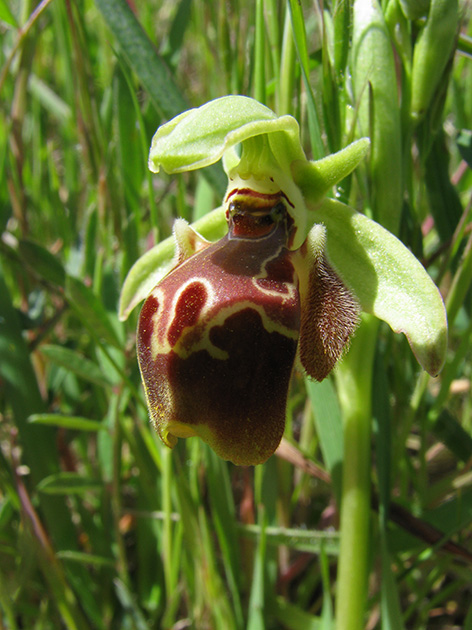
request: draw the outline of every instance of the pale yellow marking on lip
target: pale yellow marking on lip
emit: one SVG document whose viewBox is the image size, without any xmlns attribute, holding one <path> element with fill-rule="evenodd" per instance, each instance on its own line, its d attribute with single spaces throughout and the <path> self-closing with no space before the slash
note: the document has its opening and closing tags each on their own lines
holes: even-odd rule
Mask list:
<svg viewBox="0 0 472 630">
<path fill-rule="evenodd" d="M 151 350 L 152 358 L 155 359 L 158 354 L 168 354 L 172 349 L 177 352 L 178 343 L 173 349 L 168 340 L 168 330 L 174 320 L 176 313 L 176 307 L 181 296 L 188 286 L 195 283 L 203 284 L 207 293 L 207 297 L 200 313 L 200 319 L 204 320 L 215 301 L 215 291 L 212 286 L 210 281 L 203 277 L 193 276 L 179 288 L 172 298 L 172 303 L 168 312 L 166 312 L 165 295 L 163 291 L 158 287 L 153 291 L 152 295 L 158 299 L 159 307 L 153 318 L 154 329 L 158 331 L 152 338 L 151 343 Z M 166 325 L 164 329 L 159 321 L 164 316 Z M 185 334 L 186 326 L 182 332 L 181 339 Z M 226 358 L 221 356 L 217 358 Z"/>
<path fill-rule="evenodd" d="M 192 425 L 186 424 L 182 422 L 174 421 L 169 421 L 166 426 L 166 431 L 173 436 L 177 438 L 186 438 L 193 437 L 198 435 Z"/>
<path fill-rule="evenodd" d="M 265 288 L 257 284 L 257 280 L 261 280 L 268 279 L 268 275 L 264 275 L 260 274 L 262 275 L 255 276 L 252 281 L 256 289 L 262 293 L 269 296 L 281 298 L 282 306 L 288 301 L 292 301 L 298 290 L 293 282 L 286 282 L 282 283 L 287 289 L 287 294 L 283 294 L 278 291 Z"/>
<path fill-rule="evenodd" d="M 266 267 L 270 262 L 278 257 L 283 247 L 281 246 L 277 252 L 271 257 L 265 260 L 260 273 L 252 278 L 252 282 L 255 288 L 262 293 L 269 296 L 277 297 L 281 300 L 282 306 L 286 304 L 287 301 L 291 301 L 298 292 L 298 288 L 295 281 L 296 275 L 295 269 L 293 265 L 293 282 L 284 282 L 282 283 L 288 290 L 286 295 L 282 294 L 278 291 L 265 288 L 256 283 L 260 280 L 270 279 L 267 272 Z"/>
<path fill-rule="evenodd" d="M 264 329 L 269 333 L 277 332 L 285 337 L 298 340 L 299 331 L 281 325 L 268 317 L 263 307 L 249 300 L 245 300 L 218 310 L 214 317 L 206 322 L 202 337 L 199 343 L 192 345 L 191 350 L 185 349 L 185 334 L 182 335 L 177 344 L 173 347 L 173 351 L 182 359 L 188 358 L 192 354 L 201 350 L 206 350 L 214 359 L 225 360 L 229 358 L 228 353 L 213 345 L 210 339 L 210 332 L 215 327 L 224 326 L 226 321 L 230 316 L 249 308 L 260 315 Z"/>
<path fill-rule="evenodd" d="M 249 307 L 260 314 L 264 327 L 269 333 L 278 332 L 289 338 L 297 338 L 299 332 L 282 326 L 268 317 L 263 307 L 250 300 L 241 301 L 218 310 L 217 314 L 206 321 L 215 303 L 216 293 L 210 282 L 205 277 L 193 276 L 173 296 L 170 312 L 166 314 L 166 301 L 164 292 L 158 287 L 151 293 L 159 301 L 159 308 L 153 319 L 155 328 L 158 332 L 152 336 L 151 345 L 152 358 L 155 360 L 158 354 L 167 354 L 173 350 L 179 357 L 185 358 L 200 350 L 206 350 L 214 359 L 225 360 L 229 358 L 228 353 L 213 345 L 209 338 L 211 329 L 215 326 L 223 326 L 228 317 Z M 204 285 L 207 292 L 207 298 L 200 312 L 199 325 L 203 325 L 202 336 L 199 343 L 192 345 L 190 350 L 186 348 L 185 340 L 186 336 L 195 326 L 187 327 L 183 330 L 180 338 L 173 348 L 169 343 L 167 336 L 168 329 L 174 319 L 176 306 L 180 297 L 187 287 L 194 283 L 200 283 Z M 294 284 L 288 295 L 262 288 L 255 283 L 258 278 L 266 278 L 268 274 L 257 276 L 252 280 L 257 290 L 264 294 L 279 298 L 282 306 L 288 301 L 293 298 L 297 290 Z M 162 329 L 161 317 L 165 317 L 167 325 L 165 329 Z"/>
</svg>

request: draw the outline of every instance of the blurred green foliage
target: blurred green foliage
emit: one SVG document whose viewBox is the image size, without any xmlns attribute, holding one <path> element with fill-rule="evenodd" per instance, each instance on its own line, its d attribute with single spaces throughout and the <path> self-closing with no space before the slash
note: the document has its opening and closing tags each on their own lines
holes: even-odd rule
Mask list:
<svg viewBox="0 0 472 630">
<path fill-rule="evenodd" d="M 353 28 L 353 2 L 215 1 L 44 0 L 37 6 L 30 0 L 0 0 L 0 627 L 10 630 L 193 628 L 197 629 L 332 628 L 338 552 L 337 511 L 343 454 L 342 414 L 334 378 L 317 385 L 294 373 L 284 451 L 257 469 L 239 469 L 220 460 L 198 440 L 181 441 L 172 453 L 162 446 L 149 426 L 135 355 L 136 312 L 123 324 L 117 315 L 120 286 L 134 261 L 154 243 L 169 236 L 175 216 L 195 220 L 219 205 L 225 181 L 220 170 L 175 176 L 151 176 L 146 166 L 150 142 L 157 125 L 183 110 L 231 92 L 259 97 L 278 113 L 292 113 L 300 121 L 307 154 L 315 158 L 338 149 L 367 131 L 374 143 L 393 142 L 395 153 L 382 144 L 356 176 L 345 180 L 333 194 L 391 226 L 424 263 L 445 296 L 450 326 L 450 353 L 441 377 L 431 380 L 420 371 L 404 339 L 380 328 L 373 377 L 372 506 L 369 593 L 366 628 L 472 628 L 470 543 L 472 514 L 471 282 L 472 278 L 470 136 L 472 125 L 471 27 L 468 2 L 459 3 L 440 78 L 430 77 L 422 48 L 436 45 L 426 6 L 415 16 L 407 0 L 372 1 L 391 72 L 387 85 L 376 64 L 387 62 L 376 43 L 359 53 L 367 41 Z M 389 185 L 395 189 L 398 217 L 385 216 Z M 421 116 L 411 114 L 412 95 L 421 102 Z M 389 89 L 390 97 L 379 105 L 375 91 Z M 418 96 L 416 78 L 417 72 L 428 91 Z M 445 2 L 430 0 L 439 16 Z"/>
</svg>

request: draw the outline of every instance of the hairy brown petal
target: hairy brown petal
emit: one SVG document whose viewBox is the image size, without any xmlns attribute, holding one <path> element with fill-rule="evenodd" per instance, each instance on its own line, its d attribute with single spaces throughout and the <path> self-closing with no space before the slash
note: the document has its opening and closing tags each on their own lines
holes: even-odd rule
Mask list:
<svg viewBox="0 0 472 630">
<path fill-rule="evenodd" d="M 301 302 L 301 322 L 299 346 L 299 357 L 304 368 L 309 375 L 319 381 L 323 380 L 331 371 L 347 346 L 350 338 L 358 325 L 360 309 L 359 304 L 330 265 L 324 252 L 325 234 L 323 226 L 316 226 L 294 260 L 299 277 Z"/>
</svg>

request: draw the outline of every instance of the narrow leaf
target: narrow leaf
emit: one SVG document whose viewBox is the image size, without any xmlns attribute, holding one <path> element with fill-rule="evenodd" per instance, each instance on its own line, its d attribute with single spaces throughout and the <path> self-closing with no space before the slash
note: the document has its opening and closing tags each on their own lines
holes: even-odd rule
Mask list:
<svg viewBox="0 0 472 630">
<path fill-rule="evenodd" d="M 402 153 L 401 140 L 402 134 L 398 101 L 395 61 L 392 49 L 392 44 L 380 4 L 377 0 L 356 0 L 353 4 L 353 30 L 351 47 L 353 84 L 356 100 L 359 104 L 358 121 L 361 135 L 369 135 L 372 141 L 369 174 L 371 181 L 371 205 L 375 219 L 395 233 L 398 229 L 402 203 Z"/>
<path fill-rule="evenodd" d="M 339 500 L 341 492 L 342 467 L 343 455 L 343 440 L 342 417 L 335 389 L 331 380 L 327 379 L 321 382 L 316 382 L 306 378 L 306 388 L 312 406 L 315 425 L 324 461 L 331 475 L 336 496 Z"/>
<path fill-rule="evenodd" d="M 447 144 L 447 138 L 445 132 L 441 129 L 435 134 L 433 142 L 428 147 L 424 170 L 424 181 L 431 211 L 439 237 L 443 243 L 448 243 L 455 231 L 463 213 L 462 203 L 457 189 L 451 184 L 450 173 L 449 154 Z M 428 127 L 425 135 L 429 136 L 430 132 Z M 427 137 L 428 145 L 432 141 Z"/>
<path fill-rule="evenodd" d="M 38 98 L 44 108 L 64 126 L 71 123 L 73 115 L 71 107 L 43 81 L 35 75 L 31 74 L 28 81 L 28 88 L 33 95 Z"/>
<path fill-rule="evenodd" d="M 126 0 L 96 0 L 96 4 L 103 15 L 108 25 L 119 43 L 129 62 L 136 72 L 153 101 L 155 105 L 165 116 L 169 118 L 174 116 L 187 108 L 187 104 L 176 85 L 166 64 L 159 56 L 156 50 L 139 23 Z"/>
<path fill-rule="evenodd" d="M 28 420 L 30 423 L 48 425 L 74 430 L 89 431 L 99 431 L 105 428 L 105 425 L 101 422 L 87 419 L 82 417 L 74 416 L 66 416 L 59 414 L 54 414 L 45 413 L 41 414 L 34 414 L 30 416 Z"/>
<path fill-rule="evenodd" d="M 404 626 L 401 613 L 398 590 L 396 581 L 392 571 L 390 555 L 388 551 L 386 539 L 386 532 L 381 532 L 381 569 L 382 573 L 381 594 L 382 630 L 404 630 Z"/>
<path fill-rule="evenodd" d="M 330 570 L 328 557 L 323 544 L 320 551 L 320 562 L 322 578 L 323 590 L 322 624 L 321 630 L 333 630 L 334 626 L 333 613 L 333 605 L 331 596 Z"/>
<path fill-rule="evenodd" d="M 456 143 L 462 159 L 466 161 L 469 168 L 472 168 L 472 131 L 468 129 L 461 129 L 458 135 Z"/>
<path fill-rule="evenodd" d="M 318 554 L 322 548 L 326 554 L 336 556 L 339 552 L 339 534 L 336 532 L 331 532 L 271 526 L 264 527 L 264 533 L 268 545 L 275 546 L 283 545 L 295 550 L 311 553 Z M 262 534 L 263 529 L 261 525 L 240 525 L 238 528 L 239 535 L 253 540 L 259 540 Z"/>
<path fill-rule="evenodd" d="M 375 359 L 373 378 L 372 406 L 375 441 L 376 457 L 378 473 L 379 501 L 379 509 L 381 526 L 385 525 L 389 512 L 390 492 L 391 449 L 392 440 L 391 429 L 391 415 L 387 374 L 385 369 L 379 352 L 377 352 Z"/>
<path fill-rule="evenodd" d="M 77 352 L 68 348 L 61 346 L 44 344 L 39 347 L 39 351 L 53 363 L 62 367 L 83 379 L 103 387 L 109 386 L 110 382 L 104 373 L 97 364 L 81 355 Z"/>
<path fill-rule="evenodd" d="M 260 514 L 261 517 L 260 536 L 254 565 L 252 585 L 250 593 L 247 630 L 259 630 L 264 627 L 264 584 L 265 572 L 264 568 L 266 563 L 266 537 L 265 533 L 266 527 L 266 518 L 264 508 L 260 507 Z"/>
<path fill-rule="evenodd" d="M 121 344 L 116 332 L 112 325 L 108 314 L 99 298 L 82 282 L 76 278 L 68 276 L 66 283 L 66 294 L 71 304 L 85 326 L 99 338 L 120 349 Z"/>
<path fill-rule="evenodd" d="M 101 490 L 103 486 L 102 482 L 96 479 L 84 477 L 76 473 L 68 472 L 60 472 L 47 477 L 40 482 L 37 487 L 42 493 L 47 494 L 61 495 L 76 494 L 82 494 L 89 491 Z"/>
<path fill-rule="evenodd" d="M 52 254 L 40 244 L 29 240 L 23 240 L 19 242 L 19 252 L 22 260 L 44 279 L 51 283 L 62 287 L 65 283 L 65 271 L 60 261 Z"/>
<path fill-rule="evenodd" d="M 168 39 L 164 54 L 166 60 L 168 60 L 171 65 L 175 65 L 174 63 L 178 57 L 183 44 L 186 31 L 188 25 L 192 14 L 191 9 L 192 0 L 180 0 L 169 32 Z"/>
<path fill-rule="evenodd" d="M 458 459 L 464 462 L 468 462 L 472 456 L 472 438 L 468 432 L 462 427 L 454 416 L 447 410 L 447 409 L 443 409 L 432 426 L 432 430 L 436 437 L 441 440 Z"/>
<path fill-rule="evenodd" d="M 319 617 L 315 617 L 299 607 L 292 604 L 287 601 L 282 597 L 278 597 L 274 606 L 274 614 L 278 622 L 282 624 L 283 627 L 289 630 L 323 630 L 323 622 Z"/>
<path fill-rule="evenodd" d="M 241 586 L 241 565 L 236 543 L 237 537 L 236 518 L 234 501 L 226 462 L 222 461 L 210 448 L 206 448 L 207 460 L 207 474 L 210 500 L 212 509 L 212 517 L 220 545 L 229 586 L 233 600 L 233 604 L 240 628 L 243 626 L 243 616 L 240 598 Z"/>
<path fill-rule="evenodd" d="M 136 630 L 149 630 L 149 625 L 144 615 L 136 601 L 134 595 L 123 581 L 115 578 L 114 583 L 116 595 L 123 609 L 127 611 L 133 620 L 132 627 Z"/>
<path fill-rule="evenodd" d="M 289 4 L 293 34 L 302 73 L 303 80 L 306 91 L 308 104 L 307 108 L 310 137 L 314 159 L 320 159 L 326 154 L 323 146 L 321 128 L 318 116 L 313 89 L 310 79 L 309 59 L 304 18 L 301 4 L 295 0 L 290 0 Z"/>
<path fill-rule="evenodd" d="M 80 564 L 97 567 L 114 567 L 116 563 L 114 559 L 78 551 L 68 550 L 61 550 L 56 553 L 57 557 L 61 559 L 66 560 Z"/>
</svg>

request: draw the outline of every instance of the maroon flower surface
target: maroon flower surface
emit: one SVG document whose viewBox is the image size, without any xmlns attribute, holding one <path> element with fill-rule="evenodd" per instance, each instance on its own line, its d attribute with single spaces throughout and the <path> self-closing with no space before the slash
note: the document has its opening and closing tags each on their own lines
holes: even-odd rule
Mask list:
<svg viewBox="0 0 472 630">
<path fill-rule="evenodd" d="M 235 192 L 228 210 L 229 233 L 218 242 L 210 244 L 181 262 L 155 287 L 142 308 L 138 329 L 138 356 L 152 421 L 164 442 L 173 447 L 177 437 L 200 436 L 222 457 L 243 465 L 262 463 L 275 451 L 283 434 L 288 387 L 297 349 L 300 324 L 300 307 L 297 276 L 287 246 L 290 236 L 291 219 L 285 209 L 285 199 L 272 195 L 257 195 L 246 189 Z"/>
</svg>

